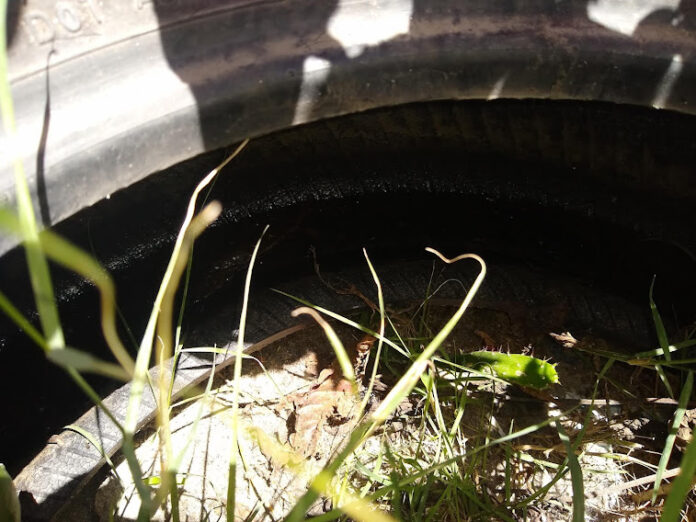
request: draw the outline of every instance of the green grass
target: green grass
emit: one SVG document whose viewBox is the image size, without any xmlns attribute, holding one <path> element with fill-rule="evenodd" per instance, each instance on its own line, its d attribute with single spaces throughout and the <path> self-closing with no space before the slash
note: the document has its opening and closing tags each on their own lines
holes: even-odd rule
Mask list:
<svg viewBox="0 0 696 522">
<path fill-rule="evenodd" d="M 507 366 L 497 372 L 487 364 L 477 369 L 465 363 L 449 360 L 445 353 L 437 355 L 440 348 L 468 305 L 485 276 L 485 264 L 477 256 L 463 256 L 450 260 L 431 250 L 446 262 L 472 257 L 483 266 L 479 277 L 457 311 L 442 331 L 436 333 L 426 347 L 418 346 L 428 335 L 420 330 L 430 331 L 431 325 L 427 319 L 415 318 L 409 322 L 419 329 L 404 336 L 394 329 L 388 338 L 383 335 L 385 322 L 393 325 L 397 322 L 385 317 L 381 286 L 374 268 L 369 264 L 377 287 L 380 305 L 379 332 L 334 313 L 329 312 L 298 298 L 293 299 L 323 312 L 340 322 L 376 336 L 389 349 L 385 354 L 388 368 L 401 377 L 374 413 L 365 419 L 345 448 L 326 468 L 322 480 L 340 484 L 353 484 L 354 490 L 384 507 L 400 520 L 465 520 L 474 518 L 512 520 L 518 515 L 519 508 L 507 493 L 503 502 L 492 502 L 485 487 L 481 487 L 477 474 L 496 450 L 496 457 L 514 454 L 511 442 L 546 428 L 553 422 L 553 418 L 515 430 L 512 425 L 501 437 L 482 429 L 474 437 L 464 429 L 464 419 L 479 416 L 479 429 L 495 423 L 489 404 L 472 397 L 468 387 L 484 382 L 507 383 L 520 380 L 518 360 L 512 354 L 506 362 L 506 354 L 497 354 L 496 363 L 514 365 L 514 373 Z M 385 430 L 379 437 L 378 451 L 363 447 L 378 426 L 390 419 L 397 406 L 410 394 L 423 404 L 418 420 L 406 431 L 413 436 L 400 443 L 389 441 Z M 325 484 L 310 491 L 287 519 L 298 521 L 320 492 L 327 490 Z M 340 508 L 316 519 L 330 520 L 344 516 Z M 367 390 L 372 389 L 377 369 L 375 364 Z M 578 470 L 577 459 L 569 459 L 574 476 Z M 534 382 L 541 390 L 553 382 Z M 582 517 L 582 501 L 575 508 Z M 423 314 L 427 316 L 427 307 L 421 307 Z M 534 375 L 534 366 L 530 364 L 530 374 Z M 508 474 L 507 491 L 512 479 Z"/>
<path fill-rule="evenodd" d="M 617 352 L 602 352 L 606 362 L 597 375 L 590 404 L 581 417 L 581 429 L 569 436 L 563 424 L 578 416 L 569 410 L 552 419 L 515 430 L 512 423 L 507 428 L 507 436 L 496 438 L 495 432 L 482 430 L 476 439 L 462 432 L 462 419 L 472 416 L 472 406 L 476 401 L 467 390 L 467 383 L 487 381 L 524 384 L 504 372 L 479 373 L 471 359 L 459 358 L 459 364 L 444 354 L 433 354 L 428 363 L 420 367 L 419 382 L 410 381 L 408 393 L 419 395 L 423 404 L 418 425 L 411 428 L 413 439 L 396 446 L 382 440 L 378 451 L 366 451 L 356 444 L 351 455 L 340 454 L 338 461 L 346 461 L 338 468 L 331 464 L 327 467 L 334 481 L 342 484 L 350 483 L 367 498 L 388 508 L 392 514 L 403 520 L 520 519 L 532 505 L 542 502 L 553 487 L 568 476 L 573 495 L 572 518 L 579 521 L 586 518 L 585 491 L 587 476 L 606 473 L 602 468 L 589 468 L 581 463 L 584 456 L 637 465 L 654 471 L 656 491 L 672 451 L 676 430 L 692 395 L 692 373 L 685 372 L 686 379 L 681 389 L 679 406 L 671 423 L 671 434 L 666 440 L 658 467 L 624 452 L 623 447 L 633 452 L 634 444 L 616 439 L 609 433 L 594 435 L 599 425 L 592 417 L 601 382 L 614 382 L 609 373 L 616 363 L 651 368 L 657 371 L 667 365 L 677 367 L 681 361 L 659 357 L 668 350 L 674 352 L 694 345 L 690 340 L 672 344 L 661 338 L 661 348 L 628 357 Z M 550 462 L 515 447 L 509 442 L 544 430 L 550 424 L 555 426 L 558 438 L 565 449 L 565 458 L 560 462 Z M 412 331 L 403 336 L 395 330 L 382 339 L 388 350 L 382 358 L 383 365 L 399 375 L 405 371 L 395 362 L 400 358 L 413 362 L 419 348 L 402 340 L 421 342 L 425 334 Z M 511 493 L 516 474 L 510 470 L 521 462 L 532 463 L 553 473 L 552 479 L 526 498 L 513 500 Z M 492 501 L 491 493 L 481 486 L 475 473 L 496 457 L 490 450 L 499 445 L 503 447 L 504 483 L 502 498 Z M 689 460 L 696 452 L 684 456 L 684 469 L 665 505 L 683 506 L 692 464 Z M 334 319 L 377 336 L 381 335 L 368 325 L 356 325 L 354 321 L 314 306 Z M 603 442 L 611 447 L 605 451 L 586 452 L 587 443 Z M 479 409 L 480 425 L 494 426 L 495 417 Z M 331 520 L 343 516 L 339 508 L 316 519 Z M 651 306 L 657 325 L 662 323 L 651 296 Z M 385 319 L 382 304 L 380 322 L 394 324 L 390 317 Z M 426 330 L 427 321 L 420 320 L 420 330 Z M 617 469 L 616 474 L 626 474 L 625 470 Z M 622 385 L 617 383 L 620 390 L 629 393 Z M 412 366 L 404 373 L 408 378 Z"/>
</svg>

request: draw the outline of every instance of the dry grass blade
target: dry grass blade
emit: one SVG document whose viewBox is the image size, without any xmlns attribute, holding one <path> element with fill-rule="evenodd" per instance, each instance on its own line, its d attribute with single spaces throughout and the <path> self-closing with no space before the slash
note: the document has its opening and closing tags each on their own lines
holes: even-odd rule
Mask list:
<svg viewBox="0 0 696 522">
<path fill-rule="evenodd" d="M 52 362 L 67 369 L 72 369 L 81 372 L 87 372 L 102 375 L 120 381 L 127 382 L 130 378 L 130 374 L 119 365 L 101 360 L 87 352 L 68 347 L 60 350 L 52 350 L 47 353 L 47 358 Z"/>
<path fill-rule="evenodd" d="M 289 298 L 305 306 L 313 309 L 328 317 L 329 317 L 374 337 L 379 340 L 380 338 L 383 343 L 393 348 L 401 354 L 408 358 L 408 354 L 403 348 L 386 337 L 382 336 L 378 333 L 354 321 L 322 307 L 313 304 L 305 300 L 274 288 L 273 291 Z"/>
<path fill-rule="evenodd" d="M 188 449 L 190 446 L 197 432 L 198 424 L 203 416 L 205 404 L 209 401 L 215 374 L 215 359 L 213 358 L 211 365 L 211 371 L 196 414 L 188 434 L 186 441 L 180 449 L 178 453 L 174 458 L 171 467 L 176 470 L 179 469 Z"/>
<path fill-rule="evenodd" d="M 275 464 L 284 466 L 299 475 L 306 475 L 310 472 L 305 458 L 270 438 L 261 428 L 253 427 L 247 430 L 250 435 L 263 450 L 266 454 L 270 455 Z M 337 509 L 346 514 L 356 521 L 375 522 L 396 522 L 391 516 L 379 510 L 368 501 L 353 494 L 348 491 L 343 491 L 341 496 L 346 499 Z M 333 491 L 331 485 L 332 475 L 323 470 L 314 478 L 312 487 L 317 488 L 317 492 L 328 497 L 332 496 Z"/>
<path fill-rule="evenodd" d="M 138 518 L 145 521 L 149 518 L 152 506 L 149 489 L 142 479 L 142 471 L 135 455 L 134 436 L 137 426 L 138 416 L 143 392 L 147 383 L 147 374 L 154 344 L 154 336 L 163 300 L 172 280 L 173 274 L 178 261 L 187 231 L 193 220 L 198 197 L 201 191 L 213 181 L 222 168 L 241 152 L 248 142 L 246 139 L 236 150 L 207 175 L 196 187 L 189 201 L 186 214 L 175 243 L 169 262 L 153 305 L 150 317 L 138 351 L 124 425 L 124 441 L 122 450 L 131 469 L 141 501 L 141 508 Z"/>
<path fill-rule="evenodd" d="M 140 401 L 146 382 L 146 375 L 153 347 L 155 330 L 163 299 L 171 280 L 173 271 L 180 253 L 187 229 L 193 219 L 199 194 L 213 181 L 222 168 L 241 152 L 248 142 L 246 139 L 236 150 L 207 175 L 196 187 L 190 199 L 184 219 L 181 227 L 168 265 L 153 305 L 152 310 L 140 347 L 136 361 L 135 374 L 126 417 L 125 427 L 128 432 L 132 432 L 135 428 Z"/>
<path fill-rule="evenodd" d="M 238 412 L 239 406 L 239 383 L 241 378 L 242 362 L 244 347 L 244 342 L 249 296 L 253 269 L 260 247 L 262 239 L 269 227 L 266 226 L 255 246 L 249 265 L 245 281 L 242 309 L 240 316 L 239 328 L 235 354 L 233 399 L 232 414 L 232 441 L 228 468 L 229 472 L 228 476 L 227 493 L 226 516 L 228 521 L 234 520 L 236 497 L 236 476 L 238 448 L 238 436 L 239 432 L 238 428 L 239 418 Z"/>
<path fill-rule="evenodd" d="M 158 385 L 159 399 L 157 414 L 158 425 L 160 429 L 159 433 L 162 449 L 160 454 L 161 462 L 162 478 L 158 498 L 163 499 L 170 491 L 174 496 L 176 487 L 175 480 L 176 468 L 171 466 L 173 454 L 169 424 L 170 408 L 170 382 L 173 378 L 165 368 L 165 364 L 172 354 L 174 296 L 180 280 L 186 266 L 189 254 L 196 239 L 219 215 L 222 209 L 221 205 L 217 202 L 212 202 L 205 207 L 191 222 L 187 228 L 177 257 L 171 275 L 170 283 L 167 287 L 163 297 L 157 324 L 158 337 L 161 348 L 157 353 L 160 368 Z M 172 499 L 173 509 L 176 502 Z"/>
<path fill-rule="evenodd" d="M 385 308 L 384 297 L 381 283 L 365 249 L 363 249 L 363 253 L 378 291 L 378 303 L 380 315 L 379 335 L 377 338 L 377 349 L 374 358 L 372 372 L 366 392 L 360 407 L 358 417 L 360 417 L 364 411 L 371 396 L 375 381 L 377 376 L 377 372 L 381 354 L 385 332 Z"/>
<path fill-rule="evenodd" d="M 329 323 L 325 320 L 313 309 L 309 307 L 302 307 L 292 311 L 291 314 L 294 317 L 305 314 L 311 316 L 322 328 L 336 356 L 344 376 L 351 384 L 353 392 L 357 394 L 357 387 L 355 374 L 352 362 L 339 337 Z"/>
<path fill-rule="evenodd" d="M 599 499 L 608 496 L 617 494 L 654 482 L 656 474 L 652 474 L 645 477 L 641 477 L 627 482 L 621 483 L 605 489 L 593 495 L 593 498 Z M 681 468 L 674 468 L 663 472 L 662 476 L 662 480 L 675 477 L 680 473 Z M 652 490 L 648 490 L 637 495 L 636 497 L 639 502 L 649 500 L 652 495 Z"/>
<path fill-rule="evenodd" d="M 111 469 L 120 482 L 121 479 L 118 474 L 117 469 L 110 457 L 104 450 L 102 445 L 93 434 L 84 429 L 79 426 L 75 425 L 69 425 L 65 426 L 66 430 L 74 431 L 83 437 L 94 446 L 97 450 L 102 456 L 107 464 Z"/>
</svg>

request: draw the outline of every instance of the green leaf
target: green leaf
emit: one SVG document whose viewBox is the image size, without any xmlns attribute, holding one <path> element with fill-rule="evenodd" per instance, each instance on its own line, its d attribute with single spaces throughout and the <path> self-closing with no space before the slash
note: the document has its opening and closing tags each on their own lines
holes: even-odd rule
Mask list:
<svg viewBox="0 0 696 522">
<path fill-rule="evenodd" d="M 161 483 L 161 478 L 158 476 L 151 476 L 153 477 L 148 477 L 144 479 L 144 482 L 149 486 L 159 486 Z"/>
<path fill-rule="evenodd" d="M 483 366 L 489 367 L 497 377 L 514 384 L 540 390 L 559 382 L 558 375 L 554 365 L 537 358 L 520 354 L 509 354 L 484 350 L 466 354 L 462 357 L 464 362 L 476 368 Z"/>
<path fill-rule="evenodd" d="M 4 465 L 0 463 L 0 522 L 20 522 L 21 518 L 20 504 L 17 492 L 11 477 L 7 471 Z"/>
</svg>

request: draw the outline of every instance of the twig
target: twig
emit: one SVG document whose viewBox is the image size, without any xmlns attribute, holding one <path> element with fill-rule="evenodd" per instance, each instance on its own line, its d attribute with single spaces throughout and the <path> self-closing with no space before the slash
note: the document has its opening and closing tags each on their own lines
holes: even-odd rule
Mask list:
<svg viewBox="0 0 696 522">
<path fill-rule="evenodd" d="M 594 498 L 602 498 L 614 494 L 620 493 L 627 490 L 654 482 L 657 474 L 651 474 L 651 475 L 613 486 L 604 489 L 591 495 Z M 662 479 L 672 478 L 680 473 L 681 468 L 677 467 L 670 470 L 666 470 L 662 475 Z"/>
</svg>

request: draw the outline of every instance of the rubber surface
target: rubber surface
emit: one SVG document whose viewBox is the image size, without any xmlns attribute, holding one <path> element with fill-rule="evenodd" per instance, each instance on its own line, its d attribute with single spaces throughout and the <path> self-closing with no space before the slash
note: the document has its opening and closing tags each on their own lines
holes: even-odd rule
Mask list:
<svg viewBox="0 0 696 522">
<path fill-rule="evenodd" d="M 436 99 L 523 98 L 597 100 L 661 107 L 693 114 L 696 110 L 695 74 L 696 38 L 693 2 L 653 2 L 646 8 L 643 2 L 569 2 L 461 0 L 397 0 L 342 2 L 203 0 L 197 2 L 68 0 L 13 2 L 10 56 L 19 138 L 15 145 L 27 168 L 39 212 L 45 224 L 55 223 L 148 175 L 202 152 L 300 123 L 382 106 Z M 0 204 L 13 204 L 12 171 L 4 164 L 0 171 Z M 15 245 L 15 239 L 0 237 L 0 254 Z M 9 146 L 3 135 L 0 150 Z"/>
<path fill-rule="evenodd" d="M 604 292 L 614 292 L 645 308 L 651 277 L 657 273 L 656 297 L 666 317 L 689 322 L 694 314 L 696 228 L 692 209 L 696 194 L 690 181 L 696 158 L 696 121 L 688 116 L 618 105 L 559 102 L 442 102 L 375 111 L 311 124 L 256 140 L 218 179 L 210 196 L 223 202 L 224 214 L 197 242 L 184 327 L 185 333 L 237 299 L 251 250 L 265 224 L 270 224 L 255 273 L 255 288 L 271 287 L 313 271 L 308 249 L 314 246 L 324 271 L 338 270 L 363 263 L 361 248 L 366 247 L 378 267 L 395 260 L 422 259 L 424 246 L 434 246 L 451 255 L 464 249 L 483 254 L 486 260 L 529 266 L 540 272 L 571 275 Z M 115 277 L 119 306 L 134 338 L 140 337 L 192 188 L 226 153 L 217 151 L 145 180 L 61 224 L 57 231 L 93 254 Z M 0 457 L 16 475 L 56 432 L 92 406 L 74 384 L 6 318 L 0 316 L 0 395 L 17 397 L 2 404 L 2 415 L 16 421 L 0 426 L 0 448 L 14 448 Z M 55 268 L 59 309 L 68 343 L 111 361 L 99 328 L 98 297 L 91 285 Z M 16 250 L 0 262 L 0 289 L 38 325 L 22 250 Z M 109 382 L 93 382 L 103 394 L 114 389 Z M 14 370 L 30 368 L 33 384 L 27 388 L 25 373 Z M 138 342 L 123 331 L 123 341 L 134 348 Z"/>
<path fill-rule="evenodd" d="M 366 248 L 378 266 L 398 260 L 422 259 L 424 246 L 436 246 L 451 255 L 464 249 L 481 254 L 489 261 L 528 266 L 540 272 L 572 275 L 590 287 L 620 295 L 645 308 L 651 277 L 657 273 L 655 295 L 666 317 L 688 322 L 695 317 L 696 223 L 692 210 L 696 194 L 690 177 L 696 160 L 696 120 L 689 116 L 616 105 L 498 100 L 494 102 L 443 102 L 380 110 L 311 124 L 258 139 L 219 177 L 210 196 L 223 202 L 224 215 L 197 241 L 184 328 L 185 332 L 237 299 L 252 247 L 265 224 L 270 224 L 255 273 L 255 288 L 269 287 L 313 272 L 309 248 L 314 246 L 324 271 L 338 270 L 363 264 L 361 249 Z M 120 309 L 135 339 L 141 334 L 191 191 L 199 179 L 226 154 L 219 150 L 145 180 L 84 211 L 59 226 L 57 231 L 93 254 L 115 277 Z M 8 320 L 0 316 L 0 395 L 18 397 L 2 404 L 2 415 L 16 421 L 0 426 L 0 446 L 14 450 L 0 457 L 15 475 L 55 432 L 91 407 L 87 398 Z M 56 268 L 53 272 L 60 311 L 68 343 L 111 361 L 99 328 L 98 297 L 92 286 Z M 15 250 L 0 262 L 0 289 L 31 318 L 37 320 L 22 250 Z M 16 368 L 31 368 L 33 385 L 26 388 L 25 375 Z M 109 382 L 93 382 L 103 394 L 113 389 Z M 136 341 L 123 330 L 126 345 L 136 347 Z M 228 321 L 231 329 L 236 321 L 234 313 Z"/>
</svg>

